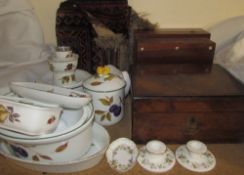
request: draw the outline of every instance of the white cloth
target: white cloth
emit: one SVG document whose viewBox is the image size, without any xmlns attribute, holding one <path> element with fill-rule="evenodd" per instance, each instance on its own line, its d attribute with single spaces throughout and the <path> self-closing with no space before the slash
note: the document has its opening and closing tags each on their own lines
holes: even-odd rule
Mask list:
<svg viewBox="0 0 244 175">
<path fill-rule="evenodd" d="M 214 62 L 215 64 L 219 64 L 232 74 L 232 75 L 243 83 L 244 83 L 244 16 L 238 16 L 226 20 L 209 28 L 209 32 L 211 33 L 211 39 L 216 42 L 216 49 L 215 53 Z"/>
<path fill-rule="evenodd" d="M 235 40 L 236 36 L 243 31 L 244 31 L 244 16 L 236 16 L 238 17 L 233 17 L 220 22 L 212 26 L 208 29 L 210 31 L 211 35 L 211 39 L 216 42 L 216 52 L 218 52 L 222 49 L 227 46 Z"/>
<path fill-rule="evenodd" d="M 26 0 L 0 0 L 0 66 L 0 86 L 6 86 L 11 81 L 34 81 L 40 78 L 41 76 L 49 71 L 47 61 L 48 56 L 51 54 L 48 47 L 45 43 L 42 29 L 37 17 L 34 13 L 31 4 Z"/>
</svg>

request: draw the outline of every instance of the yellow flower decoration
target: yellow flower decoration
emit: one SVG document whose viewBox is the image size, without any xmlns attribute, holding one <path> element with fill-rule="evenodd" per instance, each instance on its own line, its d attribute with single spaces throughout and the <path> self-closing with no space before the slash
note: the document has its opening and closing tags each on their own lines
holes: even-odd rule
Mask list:
<svg viewBox="0 0 244 175">
<path fill-rule="evenodd" d="M 110 68 L 107 66 L 101 66 L 97 67 L 97 72 L 99 76 L 105 76 L 110 74 Z"/>
<path fill-rule="evenodd" d="M 2 105 L 0 105 L 0 123 L 3 123 L 7 118 L 10 114 L 6 108 Z"/>
</svg>

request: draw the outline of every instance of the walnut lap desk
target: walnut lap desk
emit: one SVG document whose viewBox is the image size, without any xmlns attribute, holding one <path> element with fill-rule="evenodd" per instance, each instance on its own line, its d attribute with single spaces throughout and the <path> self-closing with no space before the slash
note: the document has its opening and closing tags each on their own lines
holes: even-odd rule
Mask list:
<svg viewBox="0 0 244 175">
<path fill-rule="evenodd" d="M 209 143 L 225 143 L 242 142 L 244 139 L 244 85 L 237 80 L 224 69 L 218 65 L 212 65 L 211 71 L 207 73 L 197 71 L 194 66 L 180 65 L 156 65 L 152 66 L 138 65 L 132 69 L 132 139 L 137 143 L 145 143 L 152 139 L 158 139 L 168 143 L 184 143 L 191 139 L 197 139 Z"/>
</svg>

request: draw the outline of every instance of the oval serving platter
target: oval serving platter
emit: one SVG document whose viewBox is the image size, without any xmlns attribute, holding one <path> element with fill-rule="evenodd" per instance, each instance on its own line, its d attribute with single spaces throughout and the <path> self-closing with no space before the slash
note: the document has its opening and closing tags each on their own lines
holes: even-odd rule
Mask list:
<svg viewBox="0 0 244 175">
<path fill-rule="evenodd" d="M 40 83 L 28 82 L 10 82 L 10 87 L 12 91 L 20 96 L 25 97 L 32 99 L 37 100 L 44 102 L 52 103 L 57 104 L 65 108 L 76 109 L 80 108 L 83 106 L 87 104 L 91 101 L 91 95 L 88 94 L 83 92 L 78 91 L 50 85 Z"/>
</svg>

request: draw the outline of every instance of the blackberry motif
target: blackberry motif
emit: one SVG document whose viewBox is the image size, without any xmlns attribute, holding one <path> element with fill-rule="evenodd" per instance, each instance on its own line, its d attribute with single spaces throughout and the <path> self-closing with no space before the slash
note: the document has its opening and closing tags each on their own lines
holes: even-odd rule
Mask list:
<svg viewBox="0 0 244 175">
<path fill-rule="evenodd" d="M 115 104 L 113 105 L 109 108 L 109 111 L 114 114 L 115 117 L 116 115 L 116 117 L 120 115 L 121 111 L 121 106 L 120 106 L 116 104 Z"/>
</svg>

